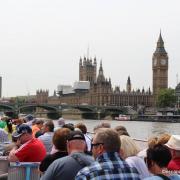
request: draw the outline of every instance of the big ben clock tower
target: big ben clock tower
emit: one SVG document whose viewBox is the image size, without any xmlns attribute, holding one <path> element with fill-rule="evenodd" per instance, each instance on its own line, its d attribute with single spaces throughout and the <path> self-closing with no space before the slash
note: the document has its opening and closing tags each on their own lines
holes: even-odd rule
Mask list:
<svg viewBox="0 0 180 180">
<path fill-rule="evenodd" d="M 160 89 L 164 89 L 168 88 L 168 56 L 166 51 L 164 47 L 164 42 L 161 35 L 161 31 L 158 40 L 156 49 L 153 55 L 152 61 L 153 79 L 153 93 L 156 97 Z"/>
</svg>

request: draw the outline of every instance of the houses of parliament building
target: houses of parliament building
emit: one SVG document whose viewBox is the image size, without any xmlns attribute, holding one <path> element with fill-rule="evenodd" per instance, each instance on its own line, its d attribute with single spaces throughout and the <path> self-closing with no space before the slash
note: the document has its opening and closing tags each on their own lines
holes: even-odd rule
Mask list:
<svg viewBox="0 0 180 180">
<path fill-rule="evenodd" d="M 97 75 L 97 61 L 95 57 L 93 60 L 86 57 L 80 58 L 79 63 L 79 81 L 74 83 L 74 87 L 62 85 L 58 87 L 57 93 L 54 93 L 54 95 L 49 97 L 47 91 L 37 91 L 36 95 L 38 103 L 61 104 L 65 103 L 72 105 L 85 105 L 108 106 L 131 106 L 136 107 L 138 104 L 150 107 L 155 105 L 155 99 L 160 89 L 168 88 L 168 56 L 166 51 L 164 47 L 164 43 L 160 32 L 160 34 L 157 43 L 156 49 L 152 57 L 152 64 L 153 78 L 152 76 L 153 84 L 153 88 L 151 92 L 150 87 L 147 91 L 143 89 L 133 90 L 130 77 L 127 78 L 126 90 L 121 91 L 120 87 L 116 86 L 113 88 L 111 83 L 111 79 L 106 79 L 103 68 L 102 61 L 100 62 L 100 66 Z"/>
</svg>

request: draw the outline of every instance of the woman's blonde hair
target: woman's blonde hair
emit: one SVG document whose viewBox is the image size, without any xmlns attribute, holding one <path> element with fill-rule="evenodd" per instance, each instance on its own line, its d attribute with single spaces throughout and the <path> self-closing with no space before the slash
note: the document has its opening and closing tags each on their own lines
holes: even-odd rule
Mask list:
<svg viewBox="0 0 180 180">
<path fill-rule="evenodd" d="M 137 154 L 140 150 L 140 149 L 133 139 L 130 137 L 125 135 L 122 135 L 120 136 L 121 144 L 122 155 L 125 160 L 126 158 L 132 156 L 136 156 Z"/>
<path fill-rule="evenodd" d="M 164 133 L 165 134 L 161 134 L 158 139 L 157 144 L 166 144 L 169 140 L 171 136 L 170 134 Z"/>
<path fill-rule="evenodd" d="M 156 137 L 150 137 L 148 140 L 148 148 L 152 148 L 156 145 L 158 141 L 158 137 L 154 136 Z"/>
</svg>

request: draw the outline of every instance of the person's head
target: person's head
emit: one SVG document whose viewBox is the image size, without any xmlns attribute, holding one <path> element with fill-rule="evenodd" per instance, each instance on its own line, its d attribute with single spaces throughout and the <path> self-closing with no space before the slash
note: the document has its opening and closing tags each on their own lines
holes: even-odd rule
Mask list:
<svg viewBox="0 0 180 180">
<path fill-rule="evenodd" d="M 61 126 L 65 125 L 65 121 L 62 117 L 60 118 L 59 118 L 57 122 L 58 126 L 63 127 Z"/>
<path fill-rule="evenodd" d="M 67 139 L 67 148 L 68 154 L 71 154 L 73 152 L 85 152 L 86 148 L 86 143 L 85 138 L 83 133 L 79 131 L 71 131 L 68 136 Z"/>
<path fill-rule="evenodd" d="M 129 136 L 129 135 L 126 128 L 124 126 L 118 125 L 120 126 L 117 126 L 114 128 L 116 132 L 117 130 L 118 135 L 121 136 L 119 135 L 124 135 Z"/>
<path fill-rule="evenodd" d="M 33 127 L 36 123 L 36 119 L 32 120 L 32 125 Z"/>
<path fill-rule="evenodd" d="M 56 130 L 54 133 L 54 135 L 52 141 L 56 149 L 60 151 L 67 151 L 67 138 L 70 132 L 71 131 L 67 128 L 63 128 Z"/>
<path fill-rule="evenodd" d="M 75 125 L 75 128 L 79 128 L 83 134 L 86 134 L 87 132 L 87 126 L 86 128 L 85 124 L 81 123 L 79 123 Z"/>
<path fill-rule="evenodd" d="M 19 119 L 15 119 L 14 122 L 15 125 L 20 126 L 22 123 L 23 125 L 24 120 L 21 118 L 17 118 Z"/>
<path fill-rule="evenodd" d="M 41 119 L 36 119 L 35 124 L 40 130 L 43 126 L 44 122 L 42 119 Z"/>
<path fill-rule="evenodd" d="M 147 152 L 147 165 L 150 172 L 154 174 L 157 174 L 162 171 L 161 170 L 162 168 L 166 168 L 168 165 L 172 157 L 170 152 L 167 146 L 160 144 L 158 144 L 153 147 L 148 149 Z"/>
<path fill-rule="evenodd" d="M 166 144 L 169 140 L 171 136 L 170 134 L 165 134 L 167 133 L 160 135 L 157 141 L 157 144 Z"/>
<path fill-rule="evenodd" d="M 121 154 L 124 159 L 126 159 L 128 157 L 132 156 L 136 156 L 137 154 L 140 150 L 140 149 L 133 139 L 130 137 L 125 135 L 121 135 L 120 137 L 121 143 Z"/>
<path fill-rule="evenodd" d="M 159 137 L 152 137 L 148 139 L 148 148 L 152 148 L 153 146 L 157 144 L 158 138 Z"/>
<path fill-rule="evenodd" d="M 74 125 L 71 123 L 67 123 L 69 124 L 66 124 L 61 127 L 66 128 L 67 128 L 71 130 L 72 131 L 74 131 Z"/>
<path fill-rule="evenodd" d="M 34 119 L 33 115 L 29 114 L 30 115 L 25 116 L 23 119 L 27 122 L 32 121 Z"/>
<path fill-rule="evenodd" d="M 111 128 L 111 127 L 110 123 L 106 122 L 103 122 L 95 126 L 93 130 L 95 134 L 99 129 L 104 128 Z"/>
<path fill-rule="evenodd" d="M 165 145 L 170 149 L 172 156 L 173 159 L 177 157 L 180 157 L 180 135 L 172 135 L 169 140 Z"/>
<path fill-rule="evenodd" d="M 54 124 L 52 120 L 48 120 L 50 121 L 46 121 L 43 126 L 43 132 L 53 132 L 54 130 Z"/>
<path fill-rule="evenodd" d="M 25 124 L 21 124 L 17 129 L 17 130 L 16 132 L 12 134 L 13 138 L 19 139 L 21 144 L 23 144 L 27 142 L 28 141 L 33 138 L 32 135 L 32 131 L 31 127 Z"/>
<path fill-rule="evenodd" d="M 98 158 L 97 157 L 105 152 L 118 152 L 119 154 L 120 146 L 120 139 L 116 131 L 110 128 L 102 128 L 100 129 L 99 129 L 93 138 L 92 145 L 92 151 L 94 158 Z"/>
</svg>

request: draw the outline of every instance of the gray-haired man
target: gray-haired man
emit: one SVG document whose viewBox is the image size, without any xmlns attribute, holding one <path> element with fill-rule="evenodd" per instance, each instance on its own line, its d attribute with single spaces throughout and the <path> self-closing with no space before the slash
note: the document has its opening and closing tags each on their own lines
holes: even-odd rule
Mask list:
<svg viewBox="0 0 180 180">
<path fill-rule="evenodd" d="M 129 165 L 123 160 L 121 158 L 119 154 L 120 148 L 120 139 L 117 133 L 113 129 L 107 128 L 106 129 L 102 129 L 98 130 L 93 139 L 92 148 L 93 157 L 97 160 L 88 167 L 86 167 L 79 171 L 79 172 L 76 177 L 77 180 L 94 179 L 108 180 L 115 179 L 125 179 L 140 180 L 139 175 L 136 169 L 134 168 L 129 167 Z"/>
</svg>

